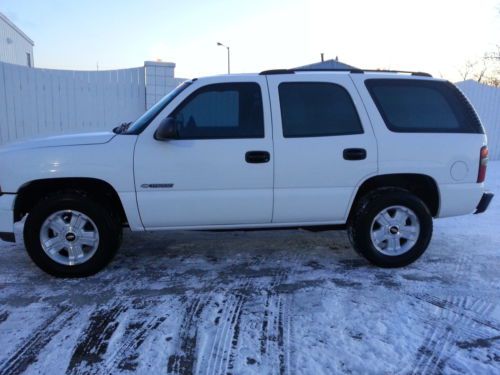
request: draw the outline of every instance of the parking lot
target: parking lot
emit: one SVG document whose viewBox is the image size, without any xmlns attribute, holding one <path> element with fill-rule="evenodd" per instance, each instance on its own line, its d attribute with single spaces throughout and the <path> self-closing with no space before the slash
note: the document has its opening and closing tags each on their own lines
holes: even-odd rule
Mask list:
<svg viewBox="0 0 500 375">
<path fill-rule="evenodd" d="M 371 266 L 351 249 L 345 231 L 313 233 L 300 230 L 213 233 L 209 232 L 126 233 L 123 246 L 115 260 L 100 274 L 86 279 L 66 280 L 51 278 L 33 265 L 20 244 L 0 243 L 0 374 L 38 373 L 51 374 L 127 373 L 274 374 L 354 374 L 359 373 L 424 374 L 459 373 L 500 374 L 500 162 L 492 162 L 489 168 L 489 188 L 498 194 L 488 211 L 481 215 L 437 220 L 431 246 L 419 261 L 403 269 L 382 269 Z"/>
</svg>

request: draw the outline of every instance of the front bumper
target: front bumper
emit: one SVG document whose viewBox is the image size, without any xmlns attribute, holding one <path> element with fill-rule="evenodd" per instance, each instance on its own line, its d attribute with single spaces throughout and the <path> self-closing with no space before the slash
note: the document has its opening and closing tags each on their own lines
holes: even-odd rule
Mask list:
<svg viewBox="0 0 500 375">
<path fill-rule="evenodd" d="M 478 214 L 482 213 L 486 211 L 494 196 L 494 194 L 490 192 L 486 192 L 484 193 L 483 193 L 482 197 L 476 208 L 476 210 L 474 213 L 474 214 Z"/>
<path fill-rule="evenodd" d="M 0 239 L 10 242 L 14 242 L 14 214 L 13 210 L 14 208 L 15 194 L 4 194 L 0 196 Z"/>
</svg>

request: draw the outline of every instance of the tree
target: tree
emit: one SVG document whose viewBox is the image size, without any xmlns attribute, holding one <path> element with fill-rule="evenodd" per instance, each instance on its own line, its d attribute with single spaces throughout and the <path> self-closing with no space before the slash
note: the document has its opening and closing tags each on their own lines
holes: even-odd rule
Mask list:
<svg viewBox="0 0 500 375">
<path fill-rule="evenodd" d="M 483 82 L 496 87 L 500 87 L 500 45 L 496 45 L 496 51 L 489 53 L 485 54 L 484 61 L 488 63 L 489 70 L 488 74 L 484 77 Z"/>
<path fill-rule="evenodd" d="M 496 50 L 485 53 L 480 61 L 475 61 L 467 60 L 464 65 L 464 67 L 459 72 L 463 80 L 472 79 L 476 80 L 478 82 L 497 87 L 500 87 L 500 45 L 496 45 Z M 500 2 L 497 7 L 497 15 L 500 16 Z"/>
<path fill-rule="evenodd" d="M 500 45 L 496 45 L 496 51 L 486 52 L 481 59 L 475 61 L 467 60 L 464 65 L 464 67 L 459 72 L 463 80 L 472 79 L 478 82 L 497 87 L 500 87 Z"/>
</svg>

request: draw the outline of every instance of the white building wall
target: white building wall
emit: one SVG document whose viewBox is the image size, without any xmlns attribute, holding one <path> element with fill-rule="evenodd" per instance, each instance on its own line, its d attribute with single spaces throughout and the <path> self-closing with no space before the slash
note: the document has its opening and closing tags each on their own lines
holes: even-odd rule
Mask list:
<svg viewBox="0 0 500 375">
<path fill-rule="evenodd" d="M 33 50 L 34 42 L 28 37 L 18 28 L 4 15 L 0 12 L 0 61 L 25 66 L 34 66 Z M 29 52 L 30 60 L 28 65 L 28 63 L 28 54 Z"/>
<path fill-rule="evenodd" d="M 500 160 L 500 88 L 493 87 L 488 85 L 482 84 L 472 80 L 467 80 L 456 84 L 468 98 L 473 105 L 480 118 L 482 123 L 485 128 L 488 139 L 488 146 L 491 160 Z"/>
</svg>

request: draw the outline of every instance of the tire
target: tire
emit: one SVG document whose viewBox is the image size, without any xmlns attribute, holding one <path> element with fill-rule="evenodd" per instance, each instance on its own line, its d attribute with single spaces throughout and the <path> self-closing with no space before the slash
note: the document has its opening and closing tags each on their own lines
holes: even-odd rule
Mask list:
<svg viewBox="0 0 500 375">
<path fill-rule="evenodd" d="M 348 226 L 348 235 L 354 249 L 372 263 L 381 267 L 403 267 L 415 261 L 424 253 L 428 246 L 432 236 L 433 227 L 432 216 L 428 208 L 422 200 L 408 191 L 394 188 L 377 189 L 363 197 L 356 206 Z"/>
<path fill-rule="evenodd" d="M 113 210 L 82 192 L 72 191 L 64 191 L 45 197 L 32 209 L 27 218 L 24 228 L 24 240 L 26 249 L 32 261 L 44 271 L 54 276 L 72 278 L 90 276 L 100 271 L 112 260 L 121 243 L 122 231 L 120 223 L 113 215 Z"/>
</svg>

